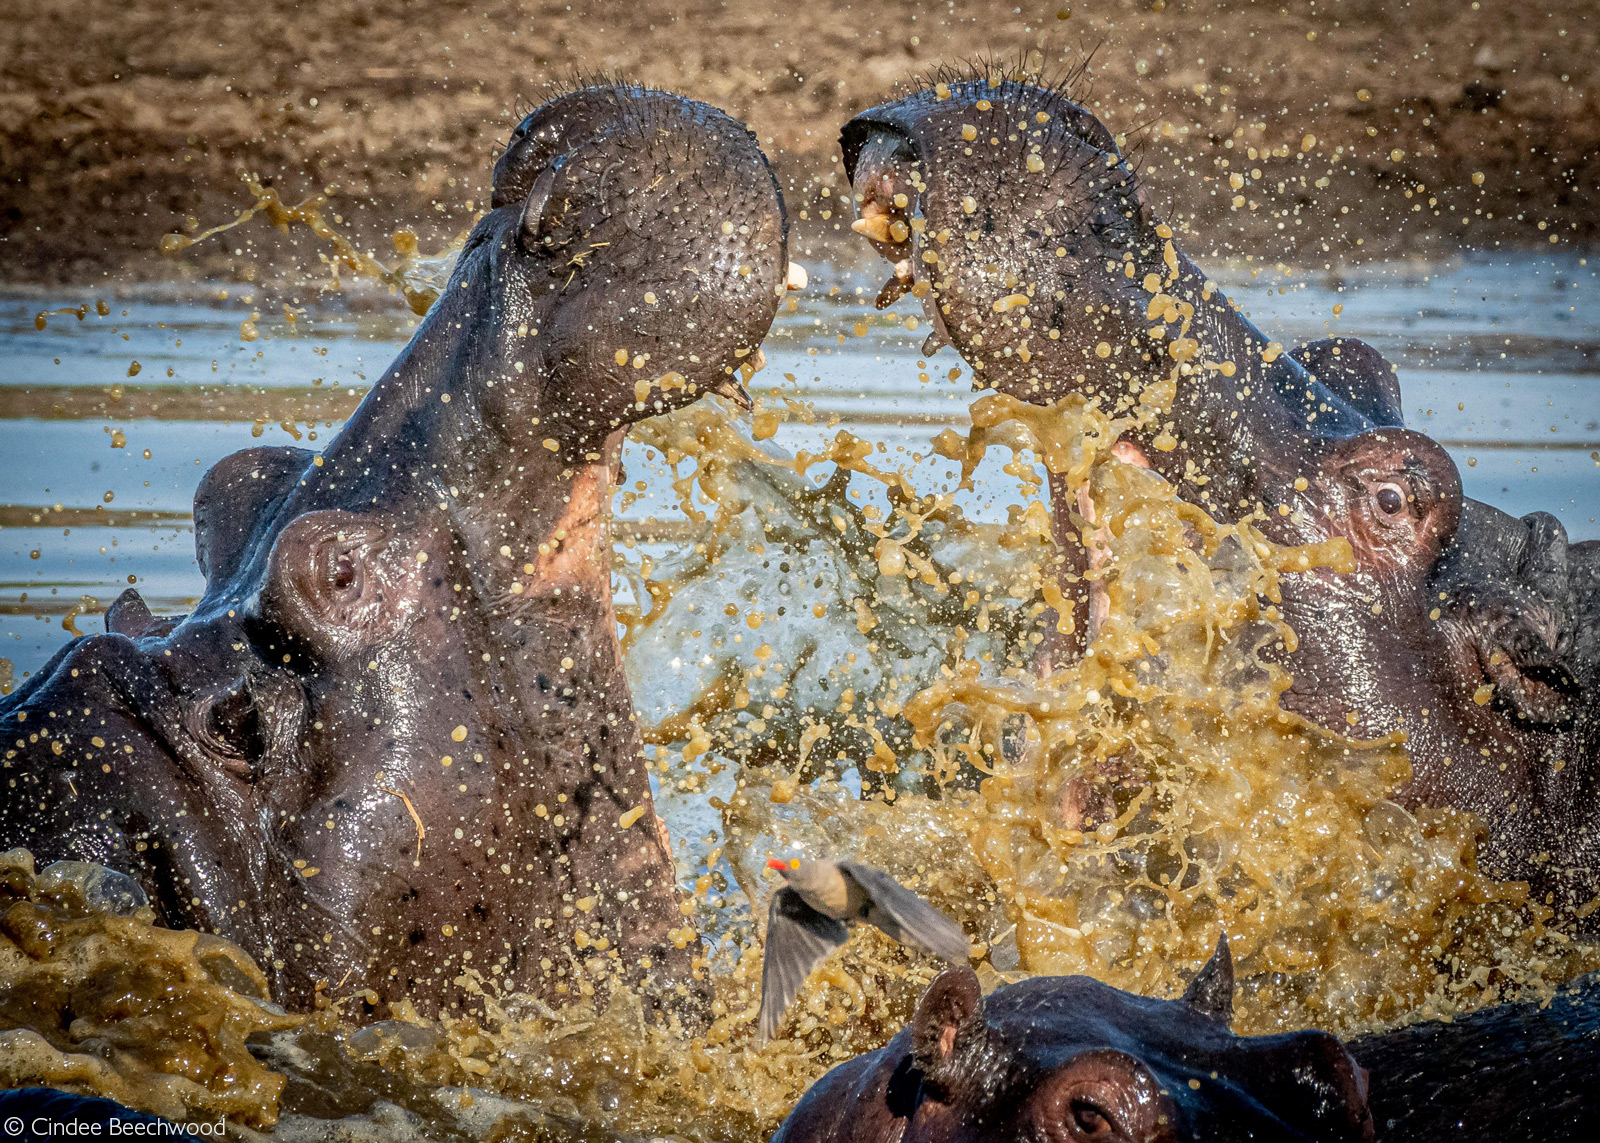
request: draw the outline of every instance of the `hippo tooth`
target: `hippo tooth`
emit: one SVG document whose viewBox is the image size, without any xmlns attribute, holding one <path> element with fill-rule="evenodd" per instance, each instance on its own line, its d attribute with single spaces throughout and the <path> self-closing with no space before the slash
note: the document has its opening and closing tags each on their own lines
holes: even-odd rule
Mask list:
<svg viewBox="0 0 1600 1143">
<path fill-rule="evenodd" d="M 857 219 L 851 225 L 852 230 L 872 240 L 889 244 L 893 241 L 890 230 L 891 221 L 886 214 L 878 214 Z"/>
<path fill-rule="evenodd" d="M 742 386 L 730 378 L 724 378 L 711 386 L 711 391 L 716 393 L 728 399 L 744 411 L 750 411 L 753 407 L 753 400 Z M 755 360 L 758 369 L 765 362 L 758 349 Z"/>
<path fill-rule="evenodd" d="M 875 309 L 882 310 L 893 304 L 910 291 L 913 282 L 909 270 L 909 263 L 903 262 L 896 267 L 896 272 L 886 282 L 875 300 Z M 908 266 L 908 271 L 903 277 L 900 271 L 900 266 Z"/>
<path fill-rule="evenodd" d="M 808 285 L 808 274 L 804 266 L 798 263 L 790 262 L 787 267 L 785 284 L 787 289 L 793 291 L 804 290 Z"/>
</svg>

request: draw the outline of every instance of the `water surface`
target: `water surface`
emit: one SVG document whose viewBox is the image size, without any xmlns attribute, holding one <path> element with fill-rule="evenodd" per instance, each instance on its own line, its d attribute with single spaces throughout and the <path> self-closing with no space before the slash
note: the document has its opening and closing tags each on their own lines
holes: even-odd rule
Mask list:
<svg viewBox="0 0 1600 1143">
<path fill-rule="evenodd" d="M 189 516 L 194 489 L 205 469 L 229 452 L 263 443 L 319 448 L 409 338 L 417 321 L 398 301 L 370 293 L 273 300 L 256 286 L 152 285 L 98 291 L 0 293 L 0 651 L 17 679 L 36 669 L 76 630 L 98 629 L 100 610 L 133 583 L 157 611 L 182 611 L 202 591 Z M 1556 514 L 1574 539 L 1600 539 L 1600 266 L 1583 257 L 1520 255 L 1468 256 L 1448 264 L 1396 263 L 1312 274 L 1241 264 L 1223 269 L 1218 279 L 1254 320 L 1287 346 L 1334 334 L 1363 337 L 1400 366 L 1407 423 L 1441 440 L 1460 466 L 1467 493 L 1518 515 L 1539 509 Z M 750 388 L 784 418 L 774 443 L 791 451 L 817 450 L 842 427 L 874 443 L 898 465 L 915 465 L 922 489 L 950 482 L 954 469 L 927 449 L 938 430 L 967 425 L 970 376 L 952 350 L 921 356 L 926 326 L 906 302 L 886 315 L 871 311 L 876 281 L 822 265 L 767 342 L 769 365 Z M 647 489 L 623 518 L 682 520 L 663 470 L 630 444 L 624 464 Z M 811 406 L 811 424 L 794 415 L 779 395 Z M 967 507 L 980 517 L 999 510 L 981 497 Z M 52 313 L 36 329 L 39 312 L 79 306 L 85 314 Z M 240 332 L 247 320 L 260 332 L 252 341 Z"/>
</svg>

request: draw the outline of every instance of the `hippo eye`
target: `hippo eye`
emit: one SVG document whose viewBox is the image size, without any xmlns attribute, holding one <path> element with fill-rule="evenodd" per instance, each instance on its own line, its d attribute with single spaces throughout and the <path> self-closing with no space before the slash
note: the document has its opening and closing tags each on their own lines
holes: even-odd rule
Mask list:
<svg viewBox="0 0 1600 1143">
<path fill-rule="evenodd" d="M 1375 494 L 1375 500 L 1379 509 L 1386 515 L 1393 516 L 1400 514 L 1406 508 L 1407 498 L 1405 492 L 1400 486 L 1392 483 L 1386 483 L 1378 488 Z"/>
<path fill-rule="evenodd" d="M 356 568 L 354 562 L 348 554 L 341 554 L 338 559 L 332 577 L 332 583 L 335 588 L 341 591 L 347 590 L 354 583 L 356 576 Z"/>
</svg>

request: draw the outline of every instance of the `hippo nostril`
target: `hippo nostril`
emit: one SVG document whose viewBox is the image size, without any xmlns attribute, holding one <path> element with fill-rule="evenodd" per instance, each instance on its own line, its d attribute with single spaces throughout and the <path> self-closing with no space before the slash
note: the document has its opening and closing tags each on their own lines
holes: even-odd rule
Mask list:
<svg viewBox="0 0 1600 1143">
<path fill-rule="evenodd" d="M 1393 516 L 1402 512 L 1405 508 L 1407 500 L 1405 493 L 1395 484 L 1384 484 L 1376 491 L 1376 501 L 1379 509 L 1387 515 Z"/>
<path fill-rule="evenodd" d="M 265 731 L 260 710 L 245 678 L 241 677 L 227 686 L 201 696 L 183 711 L 183 722 L 190 735 L 215 759 L 238 777 L 250 777 L 253 763 L 264 753 Z"/>
<path fill-rule="evenodd" d="M 1087 1100 L 1079 1098 L 1072 1101 L 1071 1112 L 1075 1129 L 1088 1139 L 1111 1138 L 1115 1131 L 1109 1116 L 1104 1110 Z"/>
</svg>

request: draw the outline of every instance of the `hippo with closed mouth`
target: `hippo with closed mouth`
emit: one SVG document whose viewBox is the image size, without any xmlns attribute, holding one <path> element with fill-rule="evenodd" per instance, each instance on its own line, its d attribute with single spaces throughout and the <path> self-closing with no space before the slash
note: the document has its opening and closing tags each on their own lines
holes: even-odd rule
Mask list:
<svg viewBox="0 0 1600 1143">
<path fill-rule="evenodd" d="M 658 825 L 623 670 L 611 595 L 608 513 L 621 440 L 632 423 L 718 392 L 738 403 L 784 289 L 788 224 L 776 177 L 745 126 L 703 103 L 639 87 L 606 84 L 568 92 L 524 118 L 495 166 L 492 206 L 467 239 L 448 285 L 410 343 L 323 452 L 261 447 L 228 456 L 205 476 L 195 497 L 196 550 L 207 590 L 190 615 L 157 619 L 130 590 L 106 613 L 107 634 L 77 638 L 0 705 L 5 796 L 0 806 L 0 848 L 27 847 L 39 860 L 88 859 L 134 875 L 166 925 L 212 930 L 242 945 L 266 966 L 276 999 L 304 1005 L 323 987 L 452 1005 L 478 985 L 571 1000 L 624 980 L 667 1000 L 703 992 L 665 838 Z"/>
<path fill-rule="evenodd" d="M 1577 906 L 1600 892 L 1600 790 L 1600 542 L 1572 544 L 1555 518 L 1540 512 L 1520 520 L 1463 496 L 1459 472 L 1439 444 L 1404 427 L 1395 373 L 1372 348 L 1352 340 L 1327 340 L 1287 353 L 1266 338 L 1178 246 L 1178 231 L 1160 220 L 1110 130 L 1064 91 L 991 72 L 944 79 L 855 117 L 841 131 L 844 164 L 859 207 L 855 225 L 895 267 L 879 305 L 909 292 L 920 300 L 934 329 L 924 353 L 950 343 L 974 369 L 975 384 L 1042 406 L 1077 395 L 1117 412 L 1136 407 L 1143 394 L 1171 390 L 1163 414 L 1124 436 L 1117 455 L 1154 468 L 1186 498 L 1226 523 L 1254 514 L 1263 533 L 1284 544 L 1347 539 L 1353 564 L 1282 576 L 1279 609 L 1298 639 L 1278 652 L 1294 677 L 1282 705 L 1357 737 L 1404 732 L 1415 770 L 1404 801 L 1472 810 L 1491 823 L 1487 862 L 1499 875 L 1528 880 L 1559 904 Z M 1082 655 L 1091 629 L 1085 551 L 1068 505 L 1065 477 L 1051 474 L 1063 594 L 1075 606 L 1070 641 L 1053 652 L 1058 660 Z"/>
<path fill-rule="evenodd" d="M 1178 1001 L 1137 996 L 1086 977 L 1039 977 L 1003 986 L 984 997 L 970 968 L 948 969 L 935 979 L 917 1005 L 910 1025 L 881 1048 L 839 1065 L 811 1087 L 774 1136 L 771 1143 L 977 1143 L 988 1140 L 1047 1140 L 1053 1143 L 1345 1143 L 1434 1143 L 1526 1137 L 1563 1143 L 1591 1138 L 1600 1102 L 1593 1080 L 1600 1063 L 1600 977 L 1587 977 L 1547 1000 L 1508 1004 L 1449 1020 L 1427 1021 L 1342 1042 L 1317 1030 L 1248 1038 L 1231 1033 L 1233 961 L 1225 939 Z"/>
<path fill-rule="evenodd" d="M 772 1143 L 863 1143 L 891 1138 L 903 1143 L 978 1143 L 985 1140 L 1033 1139 L 1077 1143 L 1172 1143 L 1268 1140 L 1308 1143 L 1371 1143 L 1374 1125 L 1367 1105 L 1367 1075 L 1335 1037 L 1314 1031 L 1259 1037 L 1237 1037 L 1227 1028 L 1232 1012 L 1232 962 L 1225 940 L 1180 1001 L 1140 998 L 1085 977 L 1040 977 L 1001 987 L 985 998 L 970 967 L 941 972 L 919 1001 L 909 1026 L 880 1049 L 840 1065 L 812 1087 L 773 1137 Z"/>
</svg>

